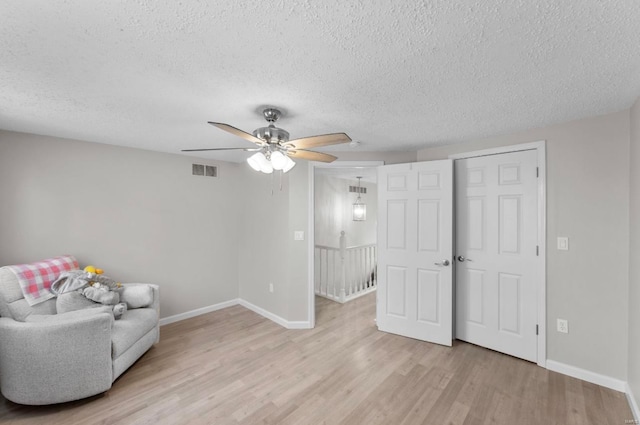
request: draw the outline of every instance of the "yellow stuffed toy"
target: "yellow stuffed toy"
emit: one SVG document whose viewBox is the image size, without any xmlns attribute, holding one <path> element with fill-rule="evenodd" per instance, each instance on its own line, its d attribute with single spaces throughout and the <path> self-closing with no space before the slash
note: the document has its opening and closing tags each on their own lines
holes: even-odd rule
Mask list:
<svg viewBox="0 0 640 425">
<path fill-rule="evenodd" d="M 97 268 L 93 265 L 89 265 L 84 268 L 84 271 L 93 274 L 97 275 L 101 275 L 104 273 L 103 269 Z M 115 288 L 113 287 L 114 285 L 109 282 L 107 284 L 111 290 L 116 289 L 122 287 L 122 285 L 119 281 L 115 283 Z M 97 283 L 99 287 L 100 284 L 105 284 L 105 280 L 101 279 L 97 281 L 92 281 L 88 284 L 91 286 L 95 286 Z"/>
<path fill-rule="evenodd" d="M 99 268 L 97 268 L 92 265 L 89 265 L 84 268 L 85 273 L 86 272 L 98 274 L 103 274 L 103 270 Z"/>
</svg>

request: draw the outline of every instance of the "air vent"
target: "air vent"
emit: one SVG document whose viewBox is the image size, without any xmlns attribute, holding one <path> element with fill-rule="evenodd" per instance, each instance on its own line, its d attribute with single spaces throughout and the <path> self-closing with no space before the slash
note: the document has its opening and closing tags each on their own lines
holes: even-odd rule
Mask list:
<svg viewBox="0 0 640 425">
<path fill-rule="evenodd" d="M 217 176 L 217 168 L 218 167 L 214 166 L 199 164 L 192 164 L 192 174 L 196 176 L 218 177 Z"/>
<path fill-rule="evenodd" d="M 353 193 L 357 193 L 366 194 L 367 192 L 366 187 L 350 186 L 349 187 L 349 192 Z"/>
<path fill-rule="evenodd" d="M 205 169 L 204 165 L 198 164 L 192 164 L 192 174 L 195 175 L 200 176 L 204 176 L 204 169 Z"/>
<path fill-rule="evenodd" d="M 205 176 L 212 177 L 217 177 L 217 168 L 216 166 L 212 166 L 206 165 L 205 168 Z"/>
</svg>

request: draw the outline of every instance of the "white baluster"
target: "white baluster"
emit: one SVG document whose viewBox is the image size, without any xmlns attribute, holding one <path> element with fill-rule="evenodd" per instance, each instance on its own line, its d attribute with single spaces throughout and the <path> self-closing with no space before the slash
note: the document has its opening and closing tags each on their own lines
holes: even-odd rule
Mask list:
<svg viewBox="0 0 640 425">
<path fill-rule="evenodd" d="M 374 255 L 374 246 L 370 246 L 369 248 L 369 252 L 370 264 L 369 271 L 370 287 L 373 287 L 374 285 L 373 277 L 375 264 Z"/>
<path fill-rule="evenodd" d="M 349 278 L 349 294 L 352 295 L 355 293 L 355 276 L 356 276 L 354 268 L 354 252 L 353 250 L 349 250 L 349 262 L 348 264 L 350 277 Z"/>
<path fill-rule="evenodd" d="M 345 290 L 346 284 L 346 241 L 345 232 L 341 231 L 339 240 L 340 254 L 340 279 L 339 298 L 340 302 L 344 303 L 346 298 Z"/>
<path fill-rule="evenodd" d="M 331 276 L 330 285 L 331 283 L 330 291 L 330 295 L 335 298 L 335 251 L 331 250 L 331 261 L 330 266 L 331 272 Z"/>
<path fill-rule="evenodd" d="M 364 273 L 365 279 L 365 290 L 368 290 L 370 286 L 369 279 L 370 281 L 370 264 L 369 251 L 369 247 L 364 247 L 365 267 Z"/>
<path fill-rule="evenodd" d="M 314 265 L 315 263 L 314 272 L 314 293 L 318 295 L 319 283 L 319 277 L 318 272 L 320 264 L 320 259 L 318 255 L 319 250 L 317 249 L 319 248 L 314 248 Z"/>
<path fill-rule="evenodd" d="M 366 283 L 365 268 L 365 264 L 364 249 L 360 247 L 359 251 L 360 263 L 360 278 L 361 282 L 360 291 L 364 291 Z"/>
</svg>

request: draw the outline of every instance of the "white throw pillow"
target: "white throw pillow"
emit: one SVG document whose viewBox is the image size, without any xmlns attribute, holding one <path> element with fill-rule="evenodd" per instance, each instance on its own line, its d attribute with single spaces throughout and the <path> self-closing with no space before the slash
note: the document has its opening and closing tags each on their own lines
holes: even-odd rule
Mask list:
<svg viewBox="0 0 640 425">
<path fill-rule="evenodd" d="M 120 302 L 126 303 L 128 309 L 133 309 L 147 307 L 151 306 L 154 299 L 153 290 L 151 286 L 143 284 L 124 284 L 122 288 L 119 290 L 120 294 Z"/>
</svg>

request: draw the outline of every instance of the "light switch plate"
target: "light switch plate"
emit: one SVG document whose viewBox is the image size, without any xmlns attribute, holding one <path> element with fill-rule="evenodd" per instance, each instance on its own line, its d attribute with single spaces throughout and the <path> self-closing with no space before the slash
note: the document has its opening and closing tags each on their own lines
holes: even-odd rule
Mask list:
<svg viewBox="0 0 640 425">
<path fill-rule="evenodd" d="M 558 237 L 557 240 L 557 249 L 560 250 L 569 250 L 569 238 L 567 237 Z"/>
<path fill-rule="evenodd" d="M 294 240 L 299 241 L 305 240 L 304 239 L 304 231 L 294 231 Z"/>
</svg>

